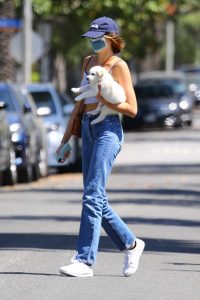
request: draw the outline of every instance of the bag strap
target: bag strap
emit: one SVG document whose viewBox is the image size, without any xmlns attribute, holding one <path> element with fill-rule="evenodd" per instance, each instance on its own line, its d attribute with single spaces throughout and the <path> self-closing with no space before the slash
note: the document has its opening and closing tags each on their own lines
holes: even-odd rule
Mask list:
<svg viewBox="0 0 200 300">
<path fill-rule="evenodd" d="M 84 99 L 80 101 L 79 101 L 78 105 L 77 114 L 75 115 L 78 115 L 83 114 L 85 107 Z"/>
<path fill-rule="evenodd" d="M 86 74 L 87 72 L 87 68 L 93 57 L 93 55 L 91 55 L 88 59 L 84 67 L 84 70 Z"/>
</svg>

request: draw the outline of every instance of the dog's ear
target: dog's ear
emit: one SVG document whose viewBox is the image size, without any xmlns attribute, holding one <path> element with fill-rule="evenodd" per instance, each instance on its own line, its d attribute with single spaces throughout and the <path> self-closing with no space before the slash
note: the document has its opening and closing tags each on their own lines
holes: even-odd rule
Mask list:
<svg viewBox="0 0 200 300">
<path fill-rule="evenodd" d="M 103 76 L 103 71 L 102 70 L 98 70 L 97 72 L 97 76 L 100 78 L 104 77 Z"/>
</svg>

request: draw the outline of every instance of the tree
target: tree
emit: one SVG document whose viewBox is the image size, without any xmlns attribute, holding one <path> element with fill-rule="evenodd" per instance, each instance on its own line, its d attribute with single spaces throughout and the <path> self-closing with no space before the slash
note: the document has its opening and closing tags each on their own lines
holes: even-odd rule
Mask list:
<svg viewBox="0 0 200 300">
<path fill-rule="evenodd" d="M 71 69 L 80 67 L 83 57 L 92 52 L 87 39 L 82 40 L 80 36 L 88 29 L 90 21 L 103 15 L 109 16 L 117 21 L 122 31 L 122 35 L 127 43 L 126 47 L 122 54 L 125 60 L 134 62 L 134 65 L 138 71 L 147 66 L 154 69 L 164 67 L 165 31 L 165 26 L 168 18 L 173 18 L 177 28 L 180 28 L 184 23 L 184 33 L 181 37 L 179 29 L 176 36 L 178 45 L 184 44 L 185 38 L 190 35 L 191 30 L 194 30 L 195 25 L 190 20 L 188 25 L 182 18 L 199 11 L 199 0 L 181 0 L 177 1 L 173 0 L 106 0 L 102 1 L 90 0 L 33 0 L 34 22 L 34 28 L 41 22 L 48 22 L 52 24 L 53 31 L 51 51 L 54 58 L 57 54 L 62 55 L 67 63 L 67 67 Z M 176 55 L 178 64 L 183 63 L 187 56 L 191 54 L 189 49 L 197 48 L 194 40 L 188 47 L 187 53 L 180 50 L 181 46 L 177 47 Z M 14 0 L 18 9 L 19 14 L 21 10 L 21 0 Z"/>
<path fill-rule="evenodd" d="M 175 58 L 177 66 L 179 66 L 184 63 L 185 64 L 200 64 L 200 31 L 199 33 L 200 24 L 199 11 L 194 11 L 196 12 L 191 12 L 185 15 L 180 16 L 180 17 L 177 23 L 176 30 L 176 54 Z"/>
<path fill-rule="evenodd" d="M 10 55 L 9 54 L 9 45 L 10 39 L 12 36 L 13 32 L 9 30 L 4 30 L 3 32 L 0 28 L 0 81 L 13 80 L 14 80 L 15 76 L 15 73 L 14 62 Z M 1 0 L 0 3 L 0 18 L 13 18 L 14 16 L 14 7 L 13 0 Z"/>
<path fill-rule="evenodd" d="M 102 1 L 90 0 L 33 0 L 33 4 L 36 23 L 43 20 L 47 20 L 52 23 L 54 31 L 53 37 L 52 50 L 61 52 L 65 57 L 69 65 L 77 65 L 90 50 L 88 43 L 80 39 L 81 34 L 87 30 L 90 21 L 103 15 L 109 16 L 118 22 L 122 31 L 122 35 L 128 43 L 122 57 L 128 60 L 134 59 L 140 64 L 146 56 L 160 51 L 164 44 L 165 40 L 165 25 L 167 18 L 172 17 L 177 24 L 183 16 L 199 10 L 199 0 L 193 0 L 189 1 L 185 0 L 174 1 L 176 0 L 123 0 L 106 0 Z"/>
</svg>

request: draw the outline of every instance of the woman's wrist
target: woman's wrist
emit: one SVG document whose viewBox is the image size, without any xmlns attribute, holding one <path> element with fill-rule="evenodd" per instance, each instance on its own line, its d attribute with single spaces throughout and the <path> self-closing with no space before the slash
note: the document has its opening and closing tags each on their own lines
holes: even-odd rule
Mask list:
<svg viewBox="0 0 200 300">
<path fill-rule="evenodd" d="M 67 134 L 65 133 L 61 140 L 61 144 L 63 144 L 63 145 L 67 143 L 69 140 L 71 136 L 71 134 L 70 136 L 67 132 Z"/>
</svg>

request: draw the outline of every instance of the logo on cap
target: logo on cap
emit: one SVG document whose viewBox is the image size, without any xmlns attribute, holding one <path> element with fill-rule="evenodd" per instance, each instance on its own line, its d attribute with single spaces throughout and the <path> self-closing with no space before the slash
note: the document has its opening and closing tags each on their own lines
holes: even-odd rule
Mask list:
<svg viewBox="0 0 200 300">
<path fill-rule="evenodd" d="M 98 29 L 99 26 L 96 24 L 92 24 L 90 28 L 94 28 Z"/>
</svg>

